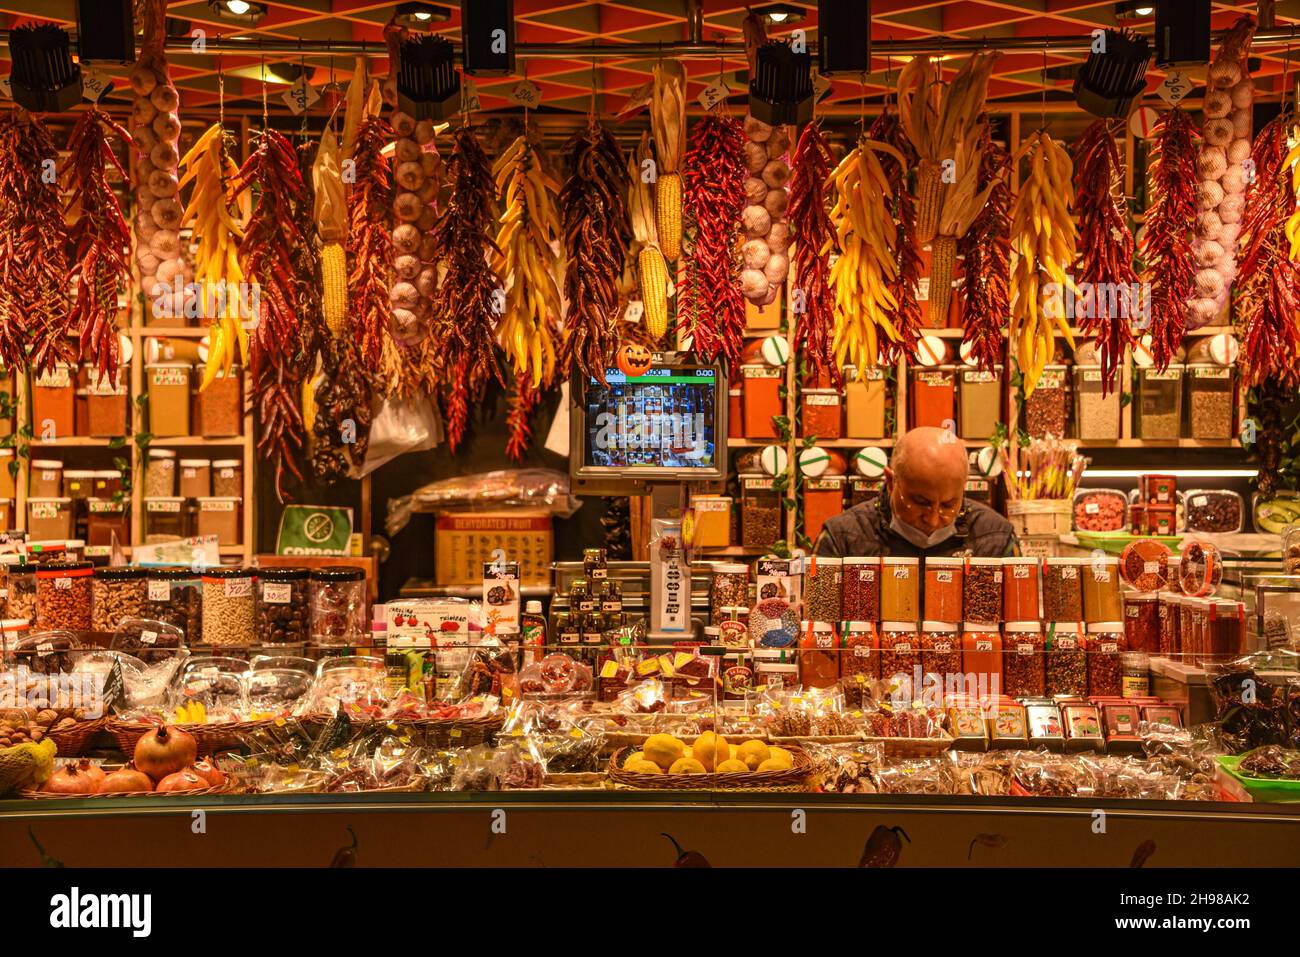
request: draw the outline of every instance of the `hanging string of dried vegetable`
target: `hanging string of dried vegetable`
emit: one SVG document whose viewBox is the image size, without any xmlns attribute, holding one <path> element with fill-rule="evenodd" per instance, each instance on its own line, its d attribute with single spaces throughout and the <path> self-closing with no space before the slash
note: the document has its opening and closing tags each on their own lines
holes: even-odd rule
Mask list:
<svg viewBox="0 0 1300 957">
<path fill-rule="evenodd" d="M 348 284 L 348 319 L 353 328 L 361 359 L 370 370 L 377 368 L 389 326 L 391 307 L 389 294 L 393 247 L 389 229 L 392 185 L 390 164 L 384 150 L 394 135 L 391 125 L 380 116 L 372 115 L 363 121 L 358 131 L 354 152 L 355 182 L 348 201 L 349 219 L 348 253 L 351 265 Z"/>
<path fill-rule="evenodd" d="M 510 395 L 507 422 L 509 436 L 506 448 L 507 456 L 517 463 L 522 463 L 527 452 L 533 434 L 530 422 L 540 403 L 541 391 L 536 388 L 527 374 L 516 372 L 514 385 Z"/>
<path fill-rule="evenodd" d="M 638 148 L 628 156 L 628 211 L 634 239 L 632 252 L 637 264 L 638 287 L 643 307 L 644 323 L 649 334 L 657 344 L 668 332 L 668 270 L 664 255 L 659 245 L 655 207 L 654 189 L 642 174 L 650 160 L 650 143 L 648 134 L 643 133 Z"/>
<path fill-rule="evenodd" d="M 835 234 L 827 209 L 825 189 L 831 170 L 829 145 L 819 123 L 815 121 L 806 125 L 798 141 L 793 157 L 787 216 L 795 242 L 792 250 L 796 287 L 794 349 L 803 357 L 813 381 L 826 379 L 838 385 L 840 377 L 833 350 L 834 300 L 829 284 L 829 257 Z"/>
<path fill-rule="evenodd" d="M 891 364 L 902 354 L 913 355 L 921 334 L 921 309 L 918 295 L 923 269 L 923 262 L 917 237 L 917 214 L 916 201 L 909 183 L 909 173 L 919 164 L 919 157 L 897 115 L 887 109 L 874 121 L 867 134 L 869 138 L 890 146 L 903 156 L 905 162 L 901 163 L 887 152 L 879 157 L 889 183 L 893 217 L 897 225 L 896 274 L 890 285 L 890 292 L 897 304 L 890 319 L 898 336 L 897 341 L 889 340 L 881 343 L 881 362 Z M 987 136 L 987 123 L 984 127 Z"/>
<path fill-rule="evenodd" d="M 293 269 L 299 332 L 296 354 L 301 373 L 299 395 L 304 440 L 303 459 L 308 462 L 315 449 L 315 421 L 317 413 L 314 376 L 321 366 L 330 335 L 324 316 L 321 289 L 321 271 L 319 239 L 316 226 L 313 162 L 316 150 L 315 144 L 304 138 L 297 149 L 299 173 L 303 184 L 302 200 L 294 210 L 294 231 L 299 240 L 293 246 Z"/>
<path fill-rule="evenodd" d="M 721 355 L 729 366 L 735 364 L 741 351 L 745 324 L 745 303 L 739 288 L 740 265 L 735 250 L 741 211 L 745 202 L 743 185 L 746 175 L 741 157 L 744 141 L 743 129 L 736 119 L 712 112 L 701 119 L 691 131 L 684 166 L 684 207 L 687 231 L 684 281 L 678 291 L 678 318 L 682 331 L 691 338 L 693 351 L 708 362 Z"/>
<path fill-rule="evenodd" d="M 259 430 L 257 446 L 260 458 L 275 463 L 276 492 L 281 502 L 286 498 L 285 481 L 288 473 L 301 482 L 303 477 L 299 464 L 305 441 L 297 396 L 302 375 L 297 348 L 300 337 L 299 307 L 302 279 L 295 271 L 295 247 L 302 242 L 293 225 L 299 208 L 308 205 L 296 153 L 286 137 L 273 130 L 264 130 L 239 174 L 242 190 L 256 190 L 257 200 L 238 250 L 242 271 L 259 288 L 259 309 L 249 348 L 251 389 L 256 398 Z"/>
<path fill-rule="evenodd" d="M 1007 149 L 992 141 L 990 132 L 986 126 L 984 133 L 986 140 L 981 153 L 980 189 L 991 186 L 986 205 L 958 245 L 964 259 L 965 281 L 962 285 L 964 338 L 974 362 L 981 369 L 990 369 L 1001 360 L 1003 327 L 1010 314 L 1010 233 L 1012 194 L 1008 181 L 1010 158 Z"/>
<path fill-rule="evenodd" d="M 653 93 L 649 108 L 657 164 L 654 185 L 654 201 L 656 225 L 660 250 L 666 261 L 675 262 L 681 255 L 683 223 L 683 197 L 680 165 L 686 146 L 686 71 L 679 60 L 658 61 L 653 72 Z"/>
<path fill-rule="evenodd" d="M 1077 326 L 1096 341 L 1101 368 L 1103 395 L 1116 388 L 1116 377 L 1125 352 L 1134 344 L 1134 321 L 1138 319 L 1142 303 L 1138 274 L 1134 268 L 1135 242 L 1129 227 L 1128 207 L 1123 192 L 1123 174 L 1116 140 L 1108 121 L 1101 118 L 1088 127 L 1076 145 L 1075 184 L 1079 226 L 1078 259 L 1074 266 L 1074 280 L 1082 287 L 1076 305 Z"/>
<path fill-rule="evenodd" d="M 1288 110 L 1274 119 L 1257 136 L 1252 153 L 1256 174 L 1248 190 L 1242 234 L 1242 253 L 1237 300 L 1239 323 L 1243 328 L 1242 363 L 1251 382 L 1258 385 L 1272 380 L 1292 388 L 1300 381 L 1300 330 L 1297 326 L 1297 316 L 1300 312 L 1300 266 L 1295 255 L 1300 252 L 1300 213 L 1297 209 L 1297 197 L 1300 186 L 1300 144 L 1288 150 L 1289 138 L 1296 135 L 1296 115 Z"/>
<path fill-rule="evenodd" d="M 74 259 L 69 279 L 77 283 L 77 293 L 69 323 L 79 330 L 81 360 L 90 363 L 97 370 L 91 385 L 117 383 L 119 360 L 119 332 L 117 324 L 119 296 L 127 292 L 131 279 L 130 260 L 131 234 L 106 172 L 113 168 L 125 180 L 126 174 L 113 149 L 111 137 L 116 136 L 129 147 L 131 140 L 127 131 L 95 106 L 84 111 L 74 127 L 67 147 L 72 159 L 69 172 L 71 194 L 67 208 Z"/>
<path fill-rule="evenodd" d="M 1164 113 L 1157 124 L 1150 164 L 1152 202 L 1147 211 L 1142 249 L 1146 280 L 1151 287 L 1150 326 L 1153 358 L 1157 368 L 1164 370 L 1181 344 L 1185 329 L 1186 307 L 1192 287 L 1195 264 L 1190 235 L 1197 215 L 1197 187 L 1195 172 L 1198 134 L 1189 113 L 1176 107 Z"/>
<path fill-rule="evenodd" d="M 593 120 L 571 142 L 572 173 L 560 191 L 566 258 L 564 290 L 568 306 L 562 368 L 567 371 L 575 366 L 582 375 L 605 382 L 605 369 L 617 345 L 613 327 L 619 303 L 619 285 L 627 260 L 627 247 L 632 237 L 626 202 L 629 182 L 622 154 L 613 135 Z"/>
</svg>

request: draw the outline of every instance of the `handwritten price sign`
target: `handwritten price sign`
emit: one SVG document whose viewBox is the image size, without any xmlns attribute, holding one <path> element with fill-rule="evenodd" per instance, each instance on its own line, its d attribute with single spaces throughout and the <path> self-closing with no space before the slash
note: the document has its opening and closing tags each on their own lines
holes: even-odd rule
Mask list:
<svg viewBox="0 0 1300 957">
<path fill-rule="evenodd" d="M 83 90 L 82 91 L 83 98 L 97 103 L 111 83 L 111 77 L 84 64 L 81 69 Z"/>
<path fill-rule="evenodd" d="M 1156 91 L 1164 100 L 1172 106 L 1177 104 L 1193 90 L 1193 84 L 1190 78 L 1184 73 L 1178 70 L 1171 70 L 1167 75 Z"/>
<path fill-rule="evenodd" d="M 474 80 L 468 76 L 463 76 L 462 81 L 462 110 L 465 112 L 473 112 L 481 109 L 481 103 L 476 84 Z"/>
<path fill-rule="evenodd" d="M 711 110 L 730 95 L 730 90 L 721 79 L 705 87 L 697 99 L 704 111 Z"/>
<path fill-rule="evenodd" d="M 320 95 L 315 88 L 310 85 L 305 76 L 299 78 L 290 89 L 281 96 L 295 115 L 301 114 L 319 99 Z"/>
<path fill-rule="evenodd" d="M 526 108 L 536 108 L 541 102 L 541 90 L 536 84 L 528 80 L 523 80 L 513 87 L 510 94 L 511 101 Z"/>
</svg>

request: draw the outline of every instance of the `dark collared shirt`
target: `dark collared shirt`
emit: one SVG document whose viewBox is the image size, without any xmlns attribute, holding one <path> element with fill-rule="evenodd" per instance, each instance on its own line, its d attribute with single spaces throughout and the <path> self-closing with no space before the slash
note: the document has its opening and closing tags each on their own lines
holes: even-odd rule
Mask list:
<svg viewBox="0 0 1300 957">
<path fill-rule="evenodd" d="M 891 528 L 892 516 L 887 494 L 858 505 L 826 521 L 816 543 L 815 554 L 831 557 L 897 556 L 902 557 L 956 556 L 999 557 L 1015 555 L 1018 544 L 1013 528 L 1006 518 L 983 504 L 966 498 L 955 521 L 956 531 L 950 538 L 930 548 L 921 548 L 899 535 Z"/>
</svg>

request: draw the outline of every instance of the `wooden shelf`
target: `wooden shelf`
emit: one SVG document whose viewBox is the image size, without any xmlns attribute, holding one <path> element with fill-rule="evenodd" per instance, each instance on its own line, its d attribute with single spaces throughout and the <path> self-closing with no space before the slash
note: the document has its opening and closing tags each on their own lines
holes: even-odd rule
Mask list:
<svg viewBox="0 0 1300 957">
<path fill-rule="evenodd" d="M 243 447 L 245 443 L 244 437 L 239 436 L 224 438 L 207 438 L 195 436 L 173 436 L 169 437 L 156 437 L 151 439 L 151 446 L 168 447 Z"/>
<path fill-rule="evenodd" d="M 97 438 L 77 436 L 59 439 L 41 440 L 33 440 L 29 443 L 32 448 L 79 448 L 99 447 L 108 448 L 115 440 L 108 438 Z M 119 447 L 125 449 L 131 444 L 130 437 L 126 437 L 125 443 L 121 443 Z"/>
<path fill-rule="evenodd" d="M 769 440 L 761 439 L 727 438 L 726 442 L 728 448 L 760 448 L 775 444 L 780 444 L 779 438 L 773 438 Z"/>
<path fill-rule="evenodd" d="M 209 331 L 207 327 L 188 326 L 184 327 L 150 326 L 133 326 L 130 330 L 130 336 L 142 338 L 201 338 L 207 335 Z"/>
<path fill-rule="evenodd" d="M 756 556 L 766 554 L 771 547 L 747 546 L 729 546 L 727 547 L 707 547 L 692 549 L 698 555 L 713 557 L 737 557 Z"/>
</svg>

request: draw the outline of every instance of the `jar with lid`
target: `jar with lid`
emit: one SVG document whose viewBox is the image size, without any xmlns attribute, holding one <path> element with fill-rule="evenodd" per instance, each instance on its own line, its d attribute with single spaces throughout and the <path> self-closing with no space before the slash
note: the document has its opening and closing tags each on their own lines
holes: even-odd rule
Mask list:
<svg viewBox="0 0 1300 957">
<path fill-rule="evenodd" d="M 1042 697 L 1046 694 L 1044 658 L 1045 648 L 1042 623 L 1036 621 L 1007 622 L 1004 628 L 1002 693 L 1013 698 Z"/>
<path fill-rule="evenodd" d="M 762 363 L 741 365 L 743 388 L 745 437 L 749 439 L 777 438 L 778 434 L 774 419 L 784 414 L 783 404 L 780 393 L 785 377 L 785 368 Z"/>
<path fill-rule="evenodd" d="M 1068 696 L 1081 697 L 1086 696 L 1088 687 L 1087 655 L 1083 638 L 1079 633 L 1079 627 L 1077 623 L 1059 622 L 1050 625 L 1045 641 L 1046 657 L 1046 693 L 1048 697 Z"/>
<path fill-rule="evenodd" d="M 1207 615 L 1208 661 L 1213 662 L 1222 662 L 1231 660 L 1242 653 L 1246 636 L 1244 603 L 1227 600 L 1213 600 L 1208 603 Z"/>
<path fill-rule="evenodd" d="M 1063 365 L 1048 365 L 1044 369 L 1032 394 L 1025 398 L 1023 405 L 1023 415 L 1024 427 L 1032 438 L 1043 438 L 1049 436 L 1060 438 L 1067 437 L 1070 402 L 1068 368 Z"/>
<path fill-rule="evenodd" d="M 30 540 L 37 541 L 65 540 L 71 537 L 73 530 L 73 515 L 71 499 L 66 497 L 38 498 L 33 497 L 27 500 L 28 512 L 27 529 Z"/>
<path fill-rule="evenodd" d="M 118 493 L 123 491 L 123 474 L 114 468 L 106 470 L 95 470 L 93 474 L 93 490 L 92 497 L 106 499 L 114 498 Z"/>
<path fill-rule="evenodd" d="M 312 642 L 323 645 L 357 645 L 367 630 L 366 615 L 366 581 L 364 569 L 339 565 L 314 569 L 310 576 L 311 632 Z"/>
<path fill-rule="evenodd" d="M 75 501 L 88 499 L 94 494 L 94 470 L 65 469 L 62 478 L 62 490 L 61 495 Z"/>
<path fill-rule="evenodd" d="M 145 617 L 164 622 L 182 630 L 188 644 L 199 644 L 203 642 L 202 593 L 202 583 L 198 573 L 188 568 L 150 568 L 146 574 L 147 600 Z"/>
<path fill-rule="evenodd" d="M 204 537 L 215 536 L 220 545 L 238 545 L 242 542 L 240 506 L 241 499 L 234 497 L 203 497 L 198 500 L 198 535 Z"/>
<path fill-rule="evenodd" d="M 1234 436 L 1235 414 L 1235 393 L 1232 367 L 1215 364 L 1187 364 L 1185 377 L 1186 395 L 1191 439 L 1230 439 Z"/>
<path fill-rule="evenodd" d="M 15 474 L 11 472 L 9 466 L 14 462 L 14 448 L 0 448 L 0 500 L 11 500 L 15 497 L 16 491 Z M 0 418 L 0 422 L 9 421 Z M 7 523 L 4 528 L 10 528 Z"/>
<path fill-rule="evenodd" d="M 190 533 L 189 513 L 186 507 L 186 500 L 179 497 L 145 498 L 145 544 L 170 542 L 189 537 Z"/>
<path fill-rule="evenodd" d="M 202 572 L 202 631 L 204 643 L 214 646 L 249 647 L 256 642 L 255 598 L 253 585 L 255 574 L 251 568 L 223 567 L 210 567 Z"/>
<path fill-rule="evenodd" d="M 955 395 L 956 367 L 950 364 L 936 367 L 914 367 L 910 368 L 908 428 L 930 427 L 946 428 L 948 423 L 955 421 Z"/>
<path fill-rule="evenodd" d="M 1082 440 L 1112 441 L 1120 439 L 1121 389 L 1117 387 L 1106 392 L 1103 374 L 1100 365 L 1075 365 L 1076 425 L 1077 437 Z"/>
<path fill-rule="evenodd" d="M 60 439 L 73 437 L 75 433 L 75 410 L 77 385 L 75 364 L 58 362 L 37 376 L 32 385 L 32 432 L 43 439 Z"/>
<path fill-rule="evenodd" d="M 258 640 L 264 644 L 303 644 L 307 640 L 309 613 L 309 570 L 305 568 L 283 567 L 259 568 L 255 583 L 257 631 Z"/>
<path fill-rule="evenodd" d="M 774 478 L 760 475 L 742 475 L 740 479 L 743 487 L 742 508 L 742 546 L 749 548 L 767 548 L 782 537 L 782 494 L 777 491 Z"/>
<path fill-rule="evenodd" d="M 113 438 L 126 435 L 128 419 L 128 389 L 122 377 L 126 367 L 119 367 L 115 377 L 101 376 L 92 372 L 86 389 L 87 417 L 87 434 L 92 437 Z"/>
<path fill-rule="evenodd" d="M 987 439 L 992 435 L 1001 419 L 1003 365 L 998 364 L 989 369 L 982 369 L 966 366 L 961 367 L 959 394 L 959 436 L 964 439 Z"/>
<path fill-rule="evenodd" d="M 927 557 L 925 561 L 924 618 L 930 621 L 954 623 L 962 620 L 963 598 L 963 559 L 956 557 Z"/>
<path fill-rule="evenodd" d="M 1158 653 L 1164 657 L 1182 657 L 1180 615 L 1182 602 L 1181 595 L 1165 593 L 1161 595 L 1158 605 L 1159 622 Z"/>
<path fill-rule="evenodd" d="M 150 449 L 145 474 L 144 494 L 146 498 L 167 498 L 175 496 L 177 485 L 177 460 L 175 451 L 164 449 Z"/>
<path fill-rule="evenodd" d="M 185 436 L 191 434 L 190 419 L 191 404 L 190 387 L 192 366 L 186 362 L 152 363 L 146 366 L 146 376 L 150 430 L 155 436 Z"/>
<path fill-rule="evenodd" d="M 211 461 L 206 459 L 181 459 L 179 463 L 179 497 L 196 499 L 211 496 Z"/>
<path fill-rule="evenodd" d="M 1176 439 L 1180 437 L 1182 429 L 1183 366 L 1172 362 L 1165 371 L 1154 367 L 1146 367 L 1135 370 L 1134 420 L 1133 424 L 1135 437 L 1145 439 Z"/>
<path fill-rule="evenodd" d="M 805 612 L 809 620 L 827 623 L 839 622 L 842 617 L 843 562 L 838 558 L 812 555 L 808 560 L 808 571 L 804 594 Z"/>
<path fill-rule="evenodd" d="M 834 686 L 839 680 L 840 665 L 839 660 L 839 645 L 833 624 L 817 621 L 807 621 L 802 623 L 800 631 L 798 663 L 800 682 L 806 688 L 828 688 Z"/>
<path fill-rule="evenodd" d="M 881 479 L 875 479 L 864 476 L 849 476 L 848 481 L 848 507 L 850 508 L 879 498 L 882 490 L 883 484 Z"/>
<path fill-rule="evenodd" d="M 804 533 L 810 541 L 816 541 L 820 534 L 825 523 L 844 511 L 844 494 L 846 477 L 842 475 L 824 475 L 817 478 L 805 478 L 802 483 L 804 522 Z"/>
<path fill-rule="evenodd" d="M 973 557 L 967 559 L 964 572 L 963 593 L 964 620 L 984 624 L 996 624 L 1001 620 L 1003 601 L 1003 558 Z"/>
<path fill-rule="evenodd" d="M 1118 556 L 1098 556 L 1087 560 L 1086 567 L 1081 569 L 1084 618 L 1087 623 L 1107 622 L 1122 620 L 1123 616 L 1120 588 Z"/>
<path fill-rule="evenodd" d="M 92 498 L 87 501 L 87 545 L 95 547 L 113 546 L 114 540 L 121 545 L 130 545 L 130 531 L 127 513 L 127 505 L 125 501 L 114 501 L 108 498 Z"/>
<path fill-rule="evenodd" d="M 219 497 L 242 497 L 243 491 L 242 462 L 238 459 L 224 459 L 212 461 L 212 495 Z"/>
<path fill-rule="evenodd" d="M 1205 629 L 1205 624 L 1207 616 L 1205 600 L 1188 596 L 1181 601 L 1180 621 L 1182 633 L 1181 644 L 1185 663 L 1194 666 L 1199 666 L 1203 655 L 1201 642 Z"/>
<path fill-rule="evenodd" d="M 229 372 L 218 371 L 215 377 L 206 388 L 199 393 L 199 432 L 203 437 L 216 438 L 239 436 L 242 432 L 243 420 L 242 381 L 239 366 L 232 366 Z"/>
<path fill-rule="evenodd" d="M 938 676 L 941 686 L 946 688 L 946 676 L 959 674 L 962 670 L 962 651 L 957 624 L 952 621 L 923 621 L 920 635 L 921 665 L 923 674 L 933 674 Z"/>
<path fill-rule="evenodd" d="M 790 688 L 798 684 L 798 665 L 795 660 L 795 649 L 782 649 L 760 648 L 753 652 L 756 687 L 760 689 Z"/>
<path fill-rule="evenodd" d="M 694 495 L 691 500 L 691 508 L 694 519 L 693 548 L 725 548 L 731 546 L 731 524 L 732 500 L 731 496 L 711 495 Z"/>
<path fill-rule="evenodd" d="M 807 437 L 814 437 L 820 440 L 834 440 L 842 437 L 842 395 L 837 389 L 803 389 L 801 396 L 801 416 L 802 436 Z"/>
<path fill-rule="evenodd" d="M 845 384 L 846 435 L 850 438 L 869 439 L 880 439 L 885 437 L 885 428 L 887 397 L 887 371 L 879 366 L 872 366 L 862 370 L 857 370 L 847 365 L 844 370 Z"/>
<path fill-rule="evenodd" d="M 888 556 L 881 559 L 880 612 L 882 620 L 916 622 L 919 617 L 920 604 L 919 599 L 919 560 L 915 558 Z"/>
<path fill-rule="evenodd" d="M 1122 667 L 1121 656 L 1127 649 L 1123 621 L 1089 623 L 1085 650 L 1087 654 L 1088 694 L 1092 696 L 1120 696 L 1122 689 Z"/>
<path fill-rule="evenodd" d="M 1135 651 L 1131 651 L 1121 654 L 1122 686 L 1121 694 L 1125 698 L 1144 698 L 1150 696 L 1150 672 L 1149 657 L 1145 652 Z"/>
<path fill-rule="evenodd" d="M 729 614 L 724 610 L 731 607 L 748 606 L 749 572 L 748 566 L 742 563 L 714 563 L 711 570 L 710 591 L 711 622 L 718 626 Z"/>
<path fill-rule="evenodd" d="M 40 566 L 36 572 L 36 614 L 35 627 L 40 630 L 89 631 L 91 626 L 92 584 L 93 565 L 89 562 L 71 562 L 57 561 Z"/>
<path fill-rule="evenodd" d="M 727 437 L 731 439 L 744 439 L 743 401 L 744 392 L 742 382 L 737 380 L 729 382 L 728 400 Z"/>
<path fill-rule="evenodd" d="M 845 557 L 843 561 L 843 602 L 842 613 L 845 620 L 874 623 L 880 619 L 881 558 L 877 557 Z"/>
<path fill-rule="evenodd" d="M 1003 621 L 1025 621 L 1040 620 L 1039 581 L 1039 558 L 1008 557 L 1004 559 L 1003 572 Z"/>
<path fill-rule="evenodd" d="M 607 615 L 621 615 L 623 611 L 623 603 L 622 588 L 618 580 L 606 579 L 600 582 L 597 593 L 597 606 L 601 612 Z M 748 600 L 739 606 L 746 614 L 748 610 Z M 733 609 L 725 607 L 724 611 L 730 613 Z"/>
<path fill-rule="evenodd" d="M 964 624 L 962 636 L 962 669 L 966 674 L 967 693 L 973 696 L 977 695 L 982 699 L 995 694 L 1002 686 L 1002 640 L 999 628 L 994 624 L 968 621 Z M 975 687 L 969 686 L 974 679 Z"/>
<path fill-rule="evenodd" d="M 63 471 L 64 467 L 62 461 L 52 460 L 32 460 L 30 467 L 28 496 L 32 498 L 55 498 L 63 495 Z"/>
<path fill-rule="evenodd" d="M 916 621 L 883 621 L 880 630 L 880 659 L 879 674 L 881 679 L 887 681 L 901 675 L 907 688 L 912 688 L 916 673 L 922 662 Z"/>
<path fill-rule="evenodd" d="M 146 572 L 144 568 L 128 566 L 97 567 L 92 574 L 92 630 L 99 632 L 114 632 L 123 620 L 145 617 L 147 594 Z"/>
<path fill-rule="evenodd" d="M 7 594 L 4 618 L 34 620 L 36 615 L 36 564 L 28 563 L 20 554 L 8 553 L 0 556 L 5 572 L 5 587 Z"/>
<path fill-rule="evenodd" d="M 875 623 L 871 621 L 850 621 L 845 624 L 844 646 L 841 656 L 841 675 L 846 701 L 851 706 L 861 706 L 864 698 L 869 694 L 872 682 L 879 678 L 879 637 Z"/>
<path fill-rule="evenodd" d="M 1160 641 L 1160 604 L 1158 594 L 1153 592 L 1134 592 L 1123 597 L 1124 617 L 1124 627 L 1127 645 L 1130 650 L 1151 653 L 1158 650 Z"/>
</svg>

